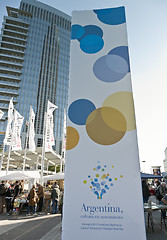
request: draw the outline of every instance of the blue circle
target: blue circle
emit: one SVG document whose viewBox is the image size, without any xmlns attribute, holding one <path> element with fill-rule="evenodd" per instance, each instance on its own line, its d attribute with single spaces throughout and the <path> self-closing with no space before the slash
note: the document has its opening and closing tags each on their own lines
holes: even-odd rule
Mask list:
<svg viewBox="0 0 167 240">
<path fill-rule="evenodd" d="M 118 47 L 117 47 L 111 50 L 108 54 L 111 54 L 116 55 L 121 57 L 127 62 L 128 66 L 128 72 L 130 72 L 130 68 L 129 57 L 128 47 L 126 46 L 120 46 Z"/>
<path fill-rule="evenodd" d="M 98 182 L 98 179 L 96 178 L 93 180 L 96 182 Z"/>
<path fill-rule="evenodd" d="M 126 22 L 125 13 L 125 8 L 123 7 L 117 7 L 119 8 L 114 8 L 104 9 L 94 10 L 94 11 L 97 15 L 98 19 L 102 22 L 106 24 L 113 25 L 118 25 L 123 23 Z"/>
<path fill-rule="evenodd" d="M 110 183 L 112 180 L 110 177 L 109 179 Z"/>
<path fill-rule="evenodd" d="M 86 36 L 82 39 L 80 43 L 80 47 L 82 51 L 89 54 L 93 54 L 98 52 L 102 49 L 104 45 L 104 41 L 103 40 L 100 36 L 96 35 L 88 35 Z"/>
<path fill-rule="evenodd" d="M 75 101 L 69 106 L 68 113 L 69 119 L 74 123 L 78 125 L 85 125 L 87 119 L 91 112 L 95 110 L 96 108 L 94 104 L 90 101 L 86 99 L 80 99 Z"/>
<path fill-rule="evenodd" d="M 96 183 L 95 187 L 98 188 L 100 188 L 100 184 L 98 183 Z"/>
<path fill-rule="evenodd" d="M 103 35 L 103 30 L 99 27 L 95 25 L 87 25 L 83 27 L 84 31 L 84 34 L 77 40 L 80 41 L 85 37 L 89 35 L 97 35 L 101 37 L 102 39 Z"/>
<path fill-rule="evenodd" d="M 77 25 L 72 25 L 71 30 L 71 39 L 77 39 L 81 38 L 84 34 L 84 28 L 80 25 L 79 25 L 75 24 Z"/>
<path fill-rule="evenodd" d="M 96 60 L 96 61 L 93 66 L 93 71 L 96 77 L 100 80 L 104 82 L 115 82 L 120 80 L 125 77 L 129 70 L 129 68 L 128 64 L 125 59 L 117 55 L 112 54 L 108 54 L 108 55 L 103 56 Z"/>
</svg>

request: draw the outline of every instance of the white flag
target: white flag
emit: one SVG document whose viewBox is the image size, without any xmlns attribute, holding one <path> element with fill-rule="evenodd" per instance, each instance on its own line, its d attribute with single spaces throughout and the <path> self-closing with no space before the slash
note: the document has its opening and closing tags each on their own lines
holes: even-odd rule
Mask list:
<svg viewBox="0 0 167 240">
<path fill-rule="evenodd" d="M 48 102 L 47 110 L 46 119 L 46 126 L 45 143 L 45 152 L 48 152 L 52 150 L 52 146 L 55 145 L 54 134 L 54 130 L 53 132 L 54 127 L 53 120 L 53 112 L 57 107 L 58 109 L 58 107 L 49 101 Z"/>
<path fill-rule="evenodd" d="M 14 120 L 13 124 L 14 124 L 13 130 L 12 143 L 12 148 L 13 152 L 15 150 L 22 150 L 21 143 L 21 139 L 20 134 L 21 136 L 21 130 L 24 119 L 24 117 L 20 115 L 20 114 L 16 109 L 14 115 Z"/>
<path fill-rule="evenodd" d="M 2 118 L 4 114 L 4 113 L 1 109 L 0 112 L 0 119 L 2 119 Z"/>
<path fill-rule="evenodd" d="M 35 139 L 34 141 L 35 135 L 34 127 L 35 119 L 35 114 L 31 106 L 30 110 L 29 125 L 29 151 L 35 151 L 36 147 L 35 146 Z"/>
<path fill-rule="evenodd" d="M 47 115 L 49 113 L 53 113 L 53 111 L 57 108 L 59 108 L 57 106 L 52 103 L 48 100 L 47 111 Z"/>
<path fill-rule="evenodd" d="M 13 97 L 10 101 L 8 111 L 8 121 L 7 125 L 6 132 L 4 140 L 4 144 L 6 145 L 10 145 L 11 144 L 12 130 L 11 123 L 12 125 L 13 117 L 13 109 L 14 111 L 13 103 Z"/>
</svg>

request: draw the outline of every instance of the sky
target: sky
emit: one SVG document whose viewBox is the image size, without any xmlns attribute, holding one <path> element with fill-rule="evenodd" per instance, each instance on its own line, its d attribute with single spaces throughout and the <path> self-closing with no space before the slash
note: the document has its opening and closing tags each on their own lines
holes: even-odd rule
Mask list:
<svg viewBox="0 0 167 240">
<path fill-rule="evenodd" d="M 127 26 L 129 51 L 130 59 L 133 92 L 137 129 L 139 152 L 141 170 L 145 172 L 152 173 L 152 170 L 151 166 L 162 166 L 160 171 L 164 171 L 163 164 L 165 157 L 164 151 L 167 146 L 167 13 L 166 15 L 167 4 L 166 0 L 95 0 L 86 0 L 82 1 L 74 0 L 41 0 L 41 2 L 56 8 L 70 15 L 73 10 L 89 10 L 103 8 L 108 8 L 121 6 L 125 6 Z M 20 0 L 0 0 L 0 28 L 2 25 L 3 16 L 7 15 L 6 10 L 6 6 L 19 7 Z"/>
</svg>

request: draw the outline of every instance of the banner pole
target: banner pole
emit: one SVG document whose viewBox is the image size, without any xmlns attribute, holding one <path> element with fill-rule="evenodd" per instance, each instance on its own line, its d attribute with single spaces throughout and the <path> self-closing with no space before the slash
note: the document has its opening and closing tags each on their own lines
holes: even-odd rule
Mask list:
<svg viewBox="0 0 167 240">
<path fill-rule="evenodd" d="M 57 169 L 56 171 L 57 165 L 55 163 L 55 173 L 57 173 Z"/>
<path fill-rule="evenodd" d="M 27 147 L 29 134 L 29 130 L 30 120 L 30 113 L 29 115 L 29 120 L 27 132 L 26 137 L 26 141 L 24 155 L 23 168 L 23 173 L 25 170 L 25 165 L 26 157 Z M 32 106 L 30 106 L 30 112 L 31 114 L 31 110 Z"/>
<path fill-rule="evenodd" d="M 14 118 L 12 127 L 12 131 L 11 142 L 9 146 L 9 150 L 8 155 L 7 163 L 6 176 L 8 174 L 9 166 L 11 151 L 11 149 L 13 141 L 13 133 L 15 124 L 16 112 L 14 109 Z"/>
<path fill-rule="evenodd" d="M 3 161 L 3 157 L 5 148 L 5 144 L 3 140 L 3 148 L 1 157 L 0 168 L 0 172 L 2 169 Z"/>
<path fill-rule="evenodd" d="M 43 186 L 43 179 L 44 165 L 45 151 L 45 138 L 46 132 L 45 134 L 46 128 L 46 120 L 47 114 L 45 111 L 44 122 L 43 137 L 43 144 L 42 151 L 41 166 L 41 183 Z"/>
<path fill-rule="evenodd" d="M 65 159 L 66 147 L 66 111 L 64 107 L 64 120 L 63 133 L 62 146 L 61 153 L 61 157 Z M 62 173 L 63 163 L 62 159 L 61 158 L 60 169 L 61 174 Z"/>
<path fill-rule="evenodd" d="M 38 169 L 39 156 L 37 156 L 36 169 L 37 171 Z"/>
</svg>

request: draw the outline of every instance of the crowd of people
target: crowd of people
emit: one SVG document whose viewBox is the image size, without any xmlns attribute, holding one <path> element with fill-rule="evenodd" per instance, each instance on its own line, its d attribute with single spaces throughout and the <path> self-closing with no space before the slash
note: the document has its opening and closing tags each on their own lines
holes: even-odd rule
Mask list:
<svg viewBox="0 0 167 240">
<path fill-rule="evenodd" d="M 64 192 L 60 191 L 59 186 L 57 182 L 56 182 L 51 186 L 47 185 L 44 187 L 40 184 L 33 185 L 30 191 L 27 195 L 26 204 L 25 202 L 27 209 L 27 215 L 30 215 L 31 209 L 33 214 L 33 215 L 37 215 L 37 212 L 41 213 L 42 212 L 55 214 L 59 212 L 60 213 L 62 214 L 63 198 L 63 193 Z M 8 216 L 9 215 L 12 214 L 15 199 L 21 194 L 23 190 L 21 182 L 17 181 L 13 184 L 5 183 L 3 180 L 0 186 L 0 213 L 6 212 Z"/>
<path fill-rule="evenodd" d="M 150 201 L 153 196 L 155 200 L 156 198 L 156 203 L 165 204 L 167 204 L 167 184 L 164 182 L 163 181 L 161 182 L 158 180 L 152 181 L 152 183 L 147 183 L 145 179 L 144 180 L 143 178 L 142 183 L 143 199 L 144 203 L 148 203 L 149 199 Z"/>
</svg>

